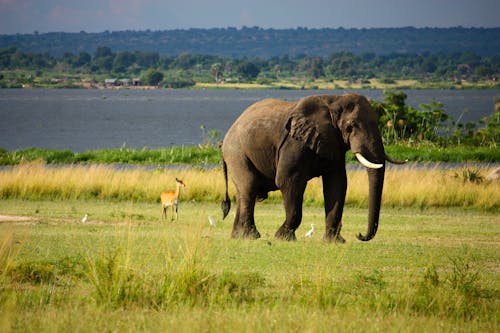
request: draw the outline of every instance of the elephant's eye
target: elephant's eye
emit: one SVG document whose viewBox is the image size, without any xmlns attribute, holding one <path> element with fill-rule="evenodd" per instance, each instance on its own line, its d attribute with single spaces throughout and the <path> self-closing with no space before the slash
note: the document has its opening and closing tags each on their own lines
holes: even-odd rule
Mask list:
<svg viewBox="0 0 500 333">
<path fill-rule="evenodd" d="M 350 134 L 353 130 L 353 124 L 352 126 L 351 124 L 346 127 L 346 132 Z"/>
</svg>

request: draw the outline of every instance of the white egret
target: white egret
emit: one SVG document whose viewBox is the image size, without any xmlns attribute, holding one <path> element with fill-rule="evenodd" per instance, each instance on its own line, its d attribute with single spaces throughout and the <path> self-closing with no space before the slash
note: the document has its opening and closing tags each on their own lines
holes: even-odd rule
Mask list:
<svg viewBox="0 0 500 333">
<path fill-rule="evenodd" d="M 311 224 L 311 229 L 309 230 L 308 231 L 305 235 L 305 237 L 312 237 L 314 230 L 314 224 Z"/>
<path fill-rule="evenodd" d="M 88 214 L 85 214 L 81 221 L 82 223 L 86 223 L 88 220 Z"/>
<path fill-rule="evenodd" d="M 208 220 L 211 226 L 216 227 L 216 223 L 214 219 L 213 220 L 212 216 L 208 215 Z"/>
</svg>

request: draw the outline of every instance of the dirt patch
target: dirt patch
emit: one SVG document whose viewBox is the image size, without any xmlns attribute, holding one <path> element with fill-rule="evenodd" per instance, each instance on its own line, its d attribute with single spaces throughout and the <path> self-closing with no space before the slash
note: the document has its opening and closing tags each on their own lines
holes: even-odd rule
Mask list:
<svg viewBox="0 0 500 333">
<path fill-rule="evenodd" d="M 43 221 L 50 223 L 73 223 L 80 222 L 73 219 L 59 218 L 36 217 L 27 216 L 13 215 L 0 215 L 0 223 L 9 223 L 20 224 L 33 225 L 41 223 Z"/>
<path fill-rule="evenodd" d="M 27 216 L 8 215 L 0 215 L 0 222 L 24 222 L 35 221 L 35 218 Z"/>
<path fill-rule="evenodd" d="M 43 223 L 55 224 L 60 223 L 73 223 L 94 225 L 99 224 L 126 224 L 126 222 L 119 222 L 111 223 L 102 221 L 90 220 L 84 223 L 80 222 L 82 221 L 68 218 L 62 218 L 40 217 L 25 216 L 15 215 L 4 215 L 0 214 L 0 223 L 7 223 L 20 224 L 33 225 Z"/>
</svg>

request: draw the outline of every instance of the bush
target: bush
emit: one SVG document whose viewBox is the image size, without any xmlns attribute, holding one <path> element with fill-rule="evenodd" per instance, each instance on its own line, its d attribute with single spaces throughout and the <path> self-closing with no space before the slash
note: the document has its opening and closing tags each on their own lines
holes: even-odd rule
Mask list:
<svg viewBox="0 0 500 333">
<path fill-rule="evenodd" d="M 155 69 L 149 69 L 145 74 L 143 79 L 146 84 L 153 86 L 157 86 L 163 80 L 164 76 L 164 74 L 162 72 Z"/>
<path fill-rule="evenodd" d="M 500 112 L 497 111 L 489 117 L 485 117 L 477 123 L 468 123 L 464 125 L 459 123 L 455 123 L 445 111 L 443 104 L 437 101 L 433 101 L 428 104 L 423 104 L 419 105 L 419 110 L 406 105 L 405 102 L 407 95 L 401 91 L 384 91 L 384 101 L 380 102 L 376 101 L 371 102 L 373 108 L 378 115 L 379 119 L 379 128 L 386 144 L 399 144 L 402 142 L 420 142 L 427 141 L 436 143 L 442 146 L 449 144 L 467 144 L 477 146 L 481 146 L 496 147 L 497 143 L 500 139 Z"/>
<path fill-rule="evenodd" d="M 196 83 L 195 81 L 189 78 L 179 78 L 175 77 L 173 78 L 168 78 L 163 81 L 163 86 L 166 88 L 171 88 L 175 89 L 186 88 L 194 86 Z"/>
</svg>

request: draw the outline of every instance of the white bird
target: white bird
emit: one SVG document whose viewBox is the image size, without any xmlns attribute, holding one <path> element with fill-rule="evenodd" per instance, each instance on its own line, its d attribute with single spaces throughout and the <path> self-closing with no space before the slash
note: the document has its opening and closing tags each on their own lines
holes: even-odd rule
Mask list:
<svg viewBox="0 0 500 333">
<path fill-rule="evenodd" d="M 211 226 L 216 227 L 216 223 L 214 219 L 213 220 L 212 216 L 208 215 L 208 220 Z"/>
<path fill-rule="evenodd" d="M 82 223 L 86 223 L 88 219 L 88 214 L 85 214 L 81 221 Z"/>
<path fill-rule="evenodd" d="M 312 237 L 314 230 L 314 224 L 311 224 L 311 229 L 309 230 L 308 231 L 305 235 L 305 237 Z"/>
</svg>

